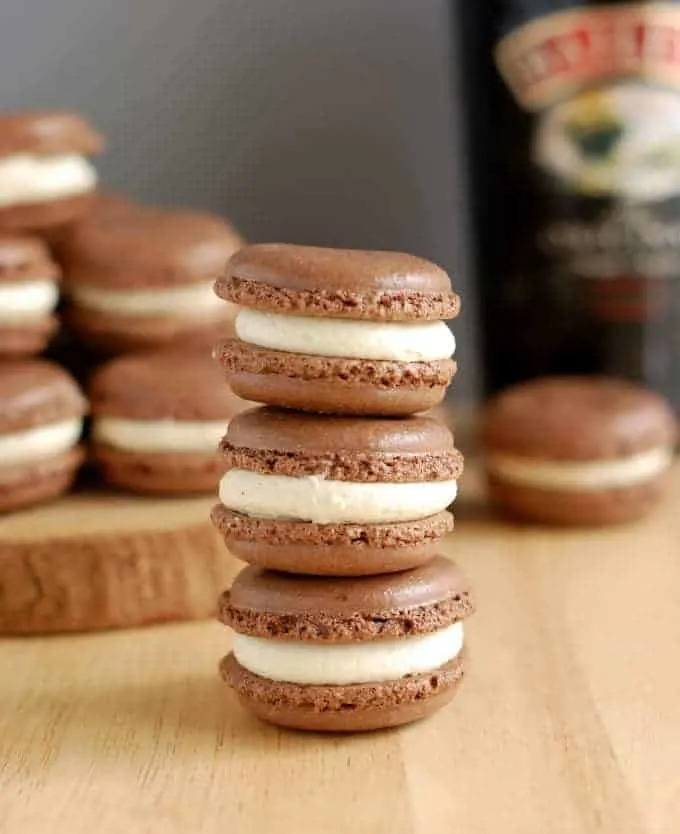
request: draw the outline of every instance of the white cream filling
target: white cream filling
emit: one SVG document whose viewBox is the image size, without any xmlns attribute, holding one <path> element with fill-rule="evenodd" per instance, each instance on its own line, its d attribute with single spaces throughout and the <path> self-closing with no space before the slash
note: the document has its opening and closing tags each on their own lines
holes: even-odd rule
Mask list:
<svg viewBox="0 0 680 834">
<path fill-rule="evenodd" d="M 56 307 L 59 295 L 56 282 L 48 279 L 41 279 L 21 282 L 0 282 L 0 322 L 29 322 L 41 319 L 51 314 Z"/>
<path fill-rule="evenodd" d="M 222 314 L 225 303 L 213 293 L 212 283 L 201 283 L 176 287 L 166 287 L 140 290 L 136 289 L 117 290 L 95 286 L 78 286 L 71 289 L 70 294 L 74 301 L 81 306 L 99 312 L 127 316 L 169 316 L 178 318 Z"/>
<path fill-rule="evenodd" d="M 463 643 L 463 624 L 458 623 L 432 633 L 395 639 L 343 644 L 325 644 L 266 639 L 235 633 L 233 640 L 233 652 L 241 666 L 260 676 L 271 680 L 314 685 L 340 685 L 397 680 L 406 676 L 430 672 L 453 660 L 461 651 Z"/>
<path fill-rule="evenodd" d="M 374 524 L 417 520 L 442 511 L 452 503 L 458 493 L 456 480 L 424 482 L 390 482 L 370 483 L 330 480 L 318 475 L 299 477 L 271 475 L 236 468 L 228 471 L 220 481 L 219 498 L 225 506 L 239 513 L 264 518 L 286 518 L 323 524 L 340 523 Z"/>
<path fill-rule="evenodd" d="M 0 435 L 0 467 L 29 464 L 64 453 L 73 447 L 79 440 L 82 430 L 82 421 L 79 417 L 51 424 L 7 434 Z"/>
<path fill-rule="evenodd" d="M 107 416 L 100 416 L 95 419 L 93 425 L 93 438 L 97 441 L 119 449 L 132 452 L 187 453 L 205 453 L 216 452 L 217 446 L 226 431 L 227 421 L 180 421 L 171 419 L 155 420 L 138 420 Z"/>
<path fill-rule="evenodd" d="M 86 158 L 77 154 L 47 155 L 16 154 L 0 158 L 0 206 L 5 206 L 34 203 L 72 196 L 93 190 L 97 182 L 96 170 Z"/>
<path fill-rule="evenodd" d="M 287 352 L 320 356 L 411 362 L 445 359 L 453 355 L 455 348 L 455 339 L 447 325 L 441 321 L 417 323 L 395 322 L 380 322 L 285 315 L 246 308 L 239 311 L 235 321 L 236 335 L 244 341 L 261 347 Z"/>
<path fill-rule="evenodd" d="M 670 466 L 673 458 L 673 449 L 663 446 L 620 459 L 588 462 L 569 462 L 540 460 L 502 455 L 490 455 L 487 461 L 487 468 L 494 476 L 509 483 L 542 489 L 567 491 L 598 490 L 629 487 L 654 479 Z"/>
</svg>

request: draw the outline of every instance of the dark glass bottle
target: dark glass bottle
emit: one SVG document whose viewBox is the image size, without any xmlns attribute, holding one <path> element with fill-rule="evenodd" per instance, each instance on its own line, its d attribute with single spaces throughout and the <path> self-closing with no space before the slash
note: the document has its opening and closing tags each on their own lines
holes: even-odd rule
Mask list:
<svg viewBox="0 0 680 834">
<path fill-rule="evenodd" d="M 519 380 L 549 373 L 609 373 L 644 382 L 662 392 L 680 409 L 680 3 L 560 2 L 556 0 L 497 0 L 470 4 L 463 30 L 470 34 L 467 59 L 477 188 L 475 197 L 479 248 L 480 297 L 487 390 L 491 392 Z"/>
</svg>

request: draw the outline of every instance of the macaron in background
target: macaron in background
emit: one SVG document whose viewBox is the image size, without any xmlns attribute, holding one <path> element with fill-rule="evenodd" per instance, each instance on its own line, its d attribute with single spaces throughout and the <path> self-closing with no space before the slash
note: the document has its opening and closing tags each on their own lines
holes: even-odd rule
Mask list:
<svg viewBox="0 0 680 834">
<path fill-rule="evenodd" d="M 391 727 L 425 718 L 451 700 L 464 673 L 462 622 L 475 608 L 465 579 L 452 562 L 440 556 L 417 568 L 397 574 L 357 578 L 323 578 L 283 574 L 250 567 L 241 572 L 220 602 L 220 619 L 235 631 L 232 651 L 219 666 L 223 679 L 234 688 L 242 704 L 261 718 L 278 725 L 305 730 L 350 732 Z"/>
<path fill-rule="evenodd" d="M 0 364 L 0 513 L 39 503 L 62 494 L 71 486 L 84 455 L 78 444 L 82 430 L 83 418 L 87 411 L 87 402 L 77 385 L 65 370 L 55 364 L 41 360 L 25 360 Z"/>
<path fill-rule="evenodd" d="M 119 357 L 102 366 L 93 376 L 89 388 L 92 406 L 92 454 L 107 484 L 143 493 L 160 494 L 186 494 L 216 491 L 223 468 L 223 462 L 217 450 L 230 419 L 239 411 L 249 406 L 232 394 L 221 378 L 219 370 L 206 350 L 167 349 Z"/>
<path fill-rule="evenodd" d="M 215 349 L 235 393 L 247 399 L 281 407 L 334 414 L 402 415 L 424 411 L 440 403 L 457 367 L 451 358 L 455 347 L 453 335 L 443 320 L 457 316 L 460 298 L 452 291 L 449 276 L 435 264 L 403 253 L 335 249 L 279 244 L 255 244 L 241 249 L 229 262 L 226 275 L 217 280 L 215 290 L 224 301 L 241 305 L 235 321 L 236 337 Z"/>
<path fill-rule="evenodd" d="M 482 435 L 491 497 L 504 512 L 521 519 L 556 524 L 595 525 L 629 521 L 645 515 L 661 497 L 666 473 L 672 463 L 677 436 L 677 421 L 669 405 L 656 393 L 622 380 L 604 377 L 550 377 L 538 379 L 509 388 L 490 401 L 485 411 Z"/>
<path fill-rule="evenodd" d="M 0 230 L 43 230 L 75 221 L 89 210 L 97 183 L 97 173 L 87 157 L 100 152 L 104 144 L 102 136 L 82 117 L 74 113 L 54 111 L 0 113 Z"/>
<path fill-rule="evenodd" d="M 446 427 L 425 415 L 390 419 L 325 416 L 262 407 L 243 412 L 233 419 L 221 445 L 224 473 L 219 486 L 220 503 L 214 507 L 211 519 L 234 555 L 253 564 L 294 573 L 343 576 L 394 572 L 417 566 L 432 558 L 442 537 L 453 529 L 453 516 L 446 510 L 455 498 L 464 458 L 454 446 L 454 437 Z"/>
<path fill-rule="evenodd" d="M 194 211 L 153 208 L 128 203 L 107 210 L 95 212 L 65 237 L 58 249 L 70 304 L 66 319 L 85 346 L 110 355 L 167 346 L 180 341 L 209 345 L 232 332 L 233 308 L 220 303 L 212 291 L 212 284 L 229 258 L 244 242 L 229 223 L 215 216 Z"/>
<path fill-rule="evenodd" d="M 0 232 L 0 360 L 30 356 L 44 351 L 57 329 L 58 321 L 54 314 L 59 298 L 58 283 L 61 271 L 51 257 L 47 247 L 37 238 L 17 233 Z"/>
</svg>

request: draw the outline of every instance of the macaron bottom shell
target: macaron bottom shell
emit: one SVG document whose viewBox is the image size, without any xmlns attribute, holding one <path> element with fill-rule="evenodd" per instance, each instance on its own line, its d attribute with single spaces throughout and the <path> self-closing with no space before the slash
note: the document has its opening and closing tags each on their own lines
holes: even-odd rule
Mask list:
<svg viewBox="0 0 680 834">
<path fill-rule="evenodd" d="M 216 348 L 216 356 L 225 368 L 231 388 L 240 398 L 288 409 L 343 415 L 378 416 L 401 416 L 419 413 L 440 404 L 456 371 L 456 363 L 450 359 L 427 362 L 399 362 L 393 361 L 333 358 L 289 353 L 256 347 L 235 338 Z"/>
<path fill-rule="evenodd" d="M 104 355 L 118 354 L 172 346 L 185 345 L 192 347 L 204 346 L 208 352 L 215 342 L 229 336 L 233 329 L 233 316 L 229 310 L 223 316 L 206 318 L 193 316 L 182 317 L 172 316 L 133 316 L 98 312 L 71 304 L 66 313 L 66 321 L 88 347 Z"/>
<path fill-rule="evenodd" d="M 38 203 L 30 203 L 4 206 L 0 207 L 0 229 L 7 230 L 34 230 L 51 229 L 73 223 L 86 215 L 93 207 L 96 197 L 96 190 L 79 194 Z"/>
<path fill-rule="evenodd" d="M 94 444 L 91 455 L 99 466 L 105 481 L 111 485 L 135 492 L 156 495 L 185 495 L 205 493 L 212 493 L 216 490 L 223 467 L 222 461 L 217 453 L 139 452 L 126 451 L 101 444 Z"/>
<path fill-rule="evenodd" d="M 51 315 L 40 319 L 13 323 L 0 322 L 0 360 L 32 356 L 42 353 L 58 330 L 58 322 L 56 317 Z"/>
<path fill-rule="evenodd" d="M 68 490 L 75 479 L 78 469 L 85 457 L 83 450 L 79 447 L 36 463 L 0 468 L 0 513 L 17 510 L 57 498 Z"/>
<path fill-rule="evenodd" d="M 242 705 L 261 719 L 276 725 L 298 730 L 329 732 L 354 732 L 384 729 L 410 723 L 429 716 L 451 701 L 464 675 L 465 657 L 464 652 L 446 664 L 427 673 L 405 677 L 399 680 L 345 685 L 306 685 L 268 680 L 247 670 L 238 663 L 233 654 L 228 655 L 220 662 L 220 673 L 224 681 L 235 690 Z"/>
<path fill-rule="evenodd" d="M 231 553 L 240 559 L 254 565 L 284 572 L 323 576 L 359 576 L 398 572 L 424 564 L 436 555 L 441 538 L 453 529 L 453 516 L 446 511 L 418 521 L 376 525 L 341 524 L 319 524 L 278 519 L 258 519 L 236 513 L 218 503 L 212 510 L 211 519 L 217 530 L 222 534 Z"/>
<path fill-rule="evenodd" d="M 489 496 L 494 503 L 506 516 L 522 521 L 569 526 L 591 526 L 623 523 L 640 519 L 649 513 L 660 500 L 664 492 L 667 475 L 663 474 L 648 482 L 628 487 L 604 490 L 568 491 L 551 490 L 512 484 L 493 477 L 489 477 Z"/>
</svg>

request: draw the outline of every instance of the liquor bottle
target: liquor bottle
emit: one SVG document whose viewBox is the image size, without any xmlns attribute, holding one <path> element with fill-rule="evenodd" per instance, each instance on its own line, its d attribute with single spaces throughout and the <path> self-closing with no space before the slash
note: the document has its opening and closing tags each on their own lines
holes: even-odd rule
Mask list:
<svg viewBox="0 0 680 834">
<path fill-rule="evenodd" d="M 467 20 L 467 30 L 477 32 L 476 54 L 468 54 L 473 79 L 481 86 L 469 102 L 476 112 L 472 145 L 482 184 L 477 194 L 480 288 L 486 379 L 489 392 L 525 378 L 551 373 L 607 373 L 641 381 L 662 392 L 680 409 L 680 3 L 560 2 L 556 0 L 500 0 L 478 4 L 479 17 Z"/>
</svg>

